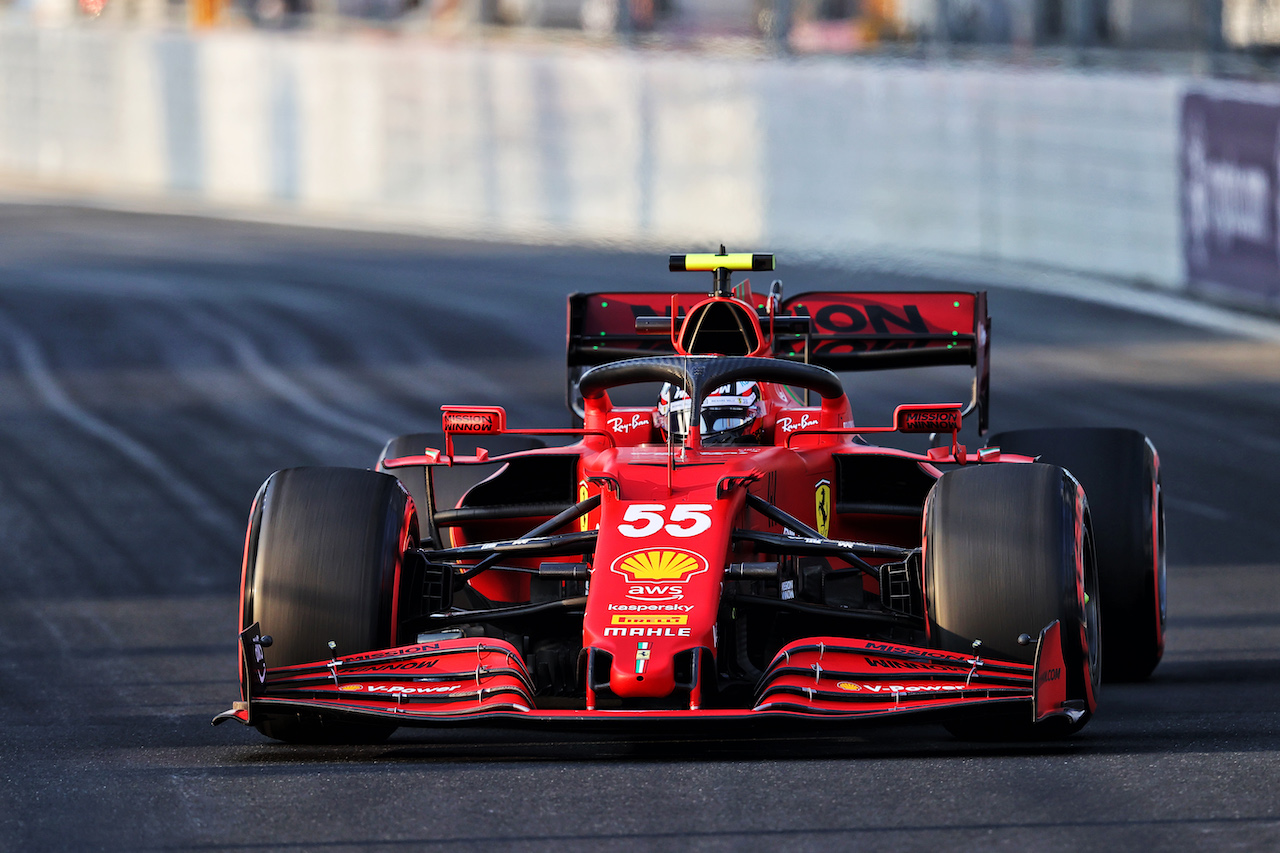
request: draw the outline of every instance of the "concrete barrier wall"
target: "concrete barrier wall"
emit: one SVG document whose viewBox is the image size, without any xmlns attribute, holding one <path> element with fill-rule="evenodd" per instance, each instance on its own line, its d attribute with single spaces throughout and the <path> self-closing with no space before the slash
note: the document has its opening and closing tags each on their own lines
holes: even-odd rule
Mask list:
<svg viewBox="0 0 1280 853">
<path fill-rule="evenodd" d="M 1178 195 L 1178 109 L 1184 81 L 1167 77 L 930 67 L 835 60 L 764 61 L 659 53 L 228 32 L 200 36 L 85 29 L 45 30 L 0 26 L 0 175 L 107 194 L 188 198 L 236 208 L 286 209 L 403 224 L 452 234 L 623 241 L 685 248 L 724 242 L 733 247 L 944 252 L 1041 264 L 1176 287 L 1183 284 Z"/>
<path fill-rule="evenodd" d="M 771 106 L 766 180 L 770 195 L 769 232 L 790 238 L 813 232 L 824 241 L 851 239 L 903 249 L 935 250 L 1036 263 L 1174 285 L 1182 280 L 1177 185 L 1177 123 L 1180 82 L 1168 79 L 1038 72 L 1012 76 L 1006 71 L 887 69 L 834 63 L 792 66 L 764 75 Z"/>
</svg>

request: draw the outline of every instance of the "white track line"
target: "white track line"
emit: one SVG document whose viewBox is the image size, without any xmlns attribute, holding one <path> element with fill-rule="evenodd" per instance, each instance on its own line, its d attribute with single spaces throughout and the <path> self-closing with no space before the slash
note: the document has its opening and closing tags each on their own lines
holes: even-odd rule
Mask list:
<svg viewBox="0 0 1280 853">
<path fill-rule="evenodd" d="M 817 257 L 844 269 L 858 272 L 873 271 L 924 276 L 976 286 L 991 286 L 1028 291 L 1109 306 L 1198 328 L 1271 343 L 1280 343 L 1280 319 L 1202 301 L 1173 290 L 1143 289 L 1088 274 L 1028 267 L 1011 263 L 925 254 L 907 256 L 893 253 L 843 254 L 821 254 Z"/>
<path fill-rule="evenodd" d="M 848 270 L 920 275 L 977 286 L 994 286 L 1031 291 L 1115 307 L 1200 328 L 1266 342 L 1280 343 L 1280 318 L 1197 299 L 1175 289 L 1143 289 L 1120 280 L 1078 272 L 1051 269 L 970 256 L 952 256 L 934 252 L 907 252 L 874 247 L 858 250 L 838 250 L 778 246 L 784 282 L 786 262 L 817 261 Z M 66 204 L 97 210 L 165 216 L 192 216 L 224 221 L 256 223 L 275 226 L 370 233 L 472 242 L 478 244 L 556 246 L 587 251 L 647 252 L 662 253 L 672 249 L 668 244 L 642 238 L 608 241 L 579 239 L 558 230 L 517 235 L 478 234 L 472 229 L 429 228 L 410 222 L 381 220 L 377 218 L 237 207 L 172 199 L 110 197 L 48 190 L 41 192 L 12 193 L 0 201 L 9 206 Z"/>
<path fill-rule="evenodd" d="M 239 539 L 243 532 L 238 519 L 231 519 L 201 491 L 183 478 L 150 449 L 125 433 L 96 416 L 72 400 L 55 377 L 35 339 L 6 316 L 0 314 L 0 332 L 12 342 L 22 371 L 47 407 L 81 430 L 108 445 L 158 480 L 162 488 L 181 504 L 207 529 L 220 538 Z"/>
<path fill-rule="evenodd" d="M 285 373 L 267 361 L 259 349 L 244 332 L 205 311 L 196 310 L 189 313 L 191 317 L 227 342 L 244 369 L 264 387 L 303 413 L 317 421 L 343 433 L 374 442 L 381 447 L 394 432 L 368 421 L 352 417 L 319 400 Z"/>
</svg>

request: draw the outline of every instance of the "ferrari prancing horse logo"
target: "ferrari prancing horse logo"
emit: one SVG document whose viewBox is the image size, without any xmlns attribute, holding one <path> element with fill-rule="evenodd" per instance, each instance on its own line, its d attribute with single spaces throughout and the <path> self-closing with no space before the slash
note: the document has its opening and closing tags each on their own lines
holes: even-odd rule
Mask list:
<svg viewBox="0 0 1280 853">
<path fill-rule="evenodd" d="M 822 479 L 817 485 L 815 496 L 816 510 L 815 514 L 817 530 L 823 538 L 828 538 L 830 529 L 831 497 L 831 489 L 830 482 Z"/>
</svg>

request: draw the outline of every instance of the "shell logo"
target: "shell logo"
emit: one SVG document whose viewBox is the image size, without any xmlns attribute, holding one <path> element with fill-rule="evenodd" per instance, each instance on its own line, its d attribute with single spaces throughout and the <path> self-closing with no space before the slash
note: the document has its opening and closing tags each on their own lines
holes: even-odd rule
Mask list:
<svg viewBox="0 0 1280 853">
<path fill-rule="evenodd" d="M 629 553 L 615 560 L 612 566 L 613 571 L 623 575 L 631 582 L 656 581 L 684 582 L 694 575 L 707 571 L 707 563 L 701 556 L 689 551 L 674 549 L 646 549 Z"/>
<path fill-rule="evenodd" d="M 837 684 L 837 687 L 842 690 L 857 692 L 861 690 L 861 687 L 858 683 L 843 681 Z"/>
<path fill-rule="evenodd" d="M 361 684 L 344 684 L 339 686 L 339 690 L 344 692 L 361 691 L 365 687 Z"/>
</svg>

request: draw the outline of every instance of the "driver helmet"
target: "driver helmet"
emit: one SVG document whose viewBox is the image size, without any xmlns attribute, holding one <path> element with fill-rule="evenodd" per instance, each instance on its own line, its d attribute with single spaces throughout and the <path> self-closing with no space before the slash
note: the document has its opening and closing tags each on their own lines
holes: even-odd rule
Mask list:
<svg viewBox="0 0 1280 853">
<path fill-rule="evenodd" d="M 759 384 L 753 381 L 727 384 L 716 389 L 705 397 L 701 410 L 701 437 L 703 445 L 760 444 L 764 426 L 762 394 Z M 672 433 L 670 439 L 683 442 L 688 434 L 692 402 L 685 389 L 667 382 L 661 390 L 654 419 L 664 439 L 668 439 L 668 425 Z"/>
</svg>

